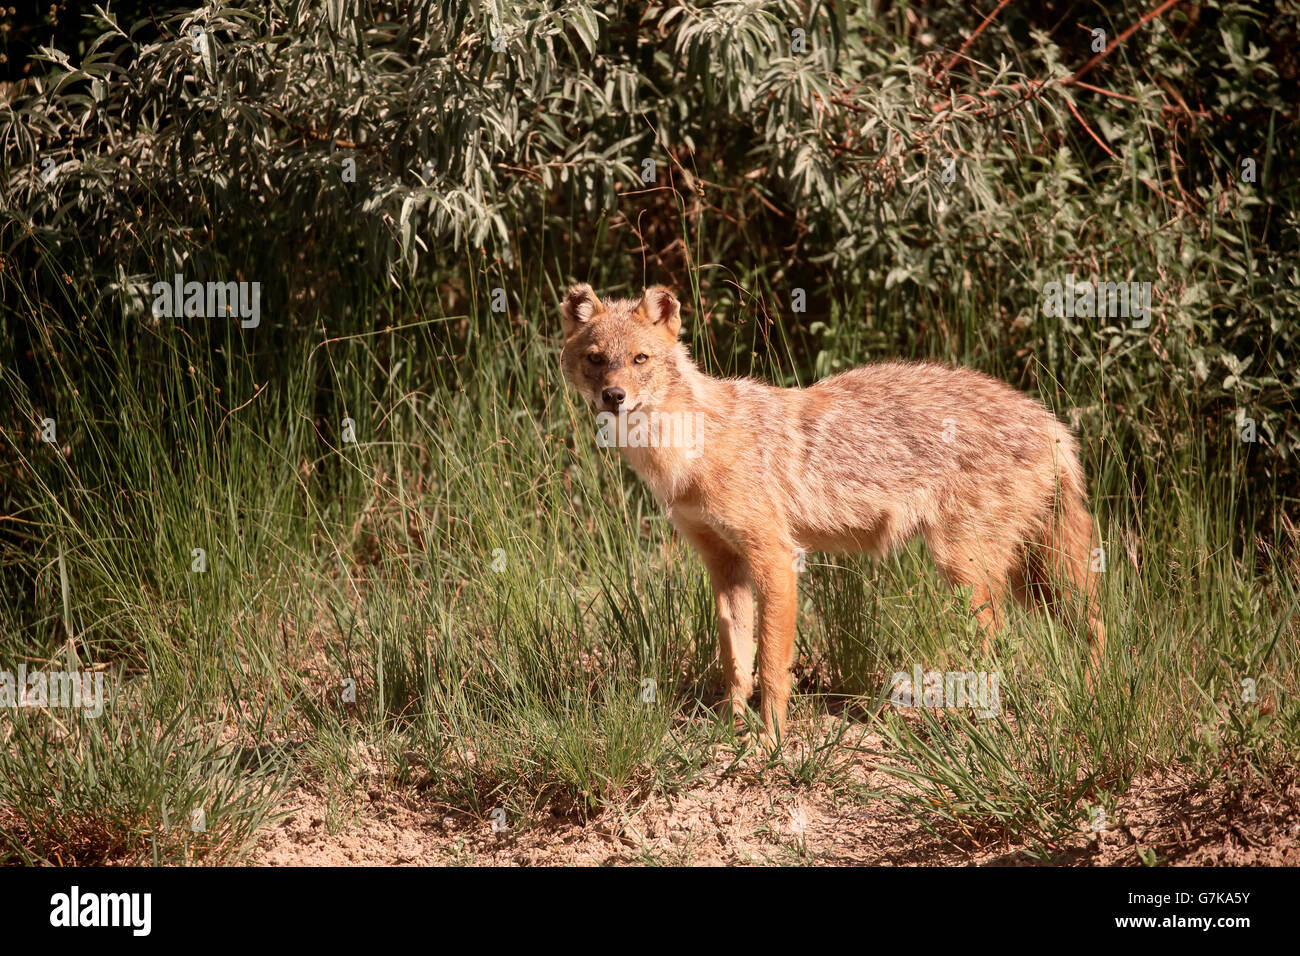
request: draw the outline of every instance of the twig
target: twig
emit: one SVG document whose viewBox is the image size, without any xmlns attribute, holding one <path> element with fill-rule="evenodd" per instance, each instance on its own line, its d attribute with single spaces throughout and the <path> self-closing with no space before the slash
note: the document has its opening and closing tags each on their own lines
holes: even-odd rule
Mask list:
<svg viewBox="0 0 1300 956">
<path fill-rule="evenodd" d="M 214 434 L 214 438 L 219 435 L 226 421 L 236 412 L 249 405 L 258 398 L 262 391 L 266 388 L 268 383 L 263 383 L 247 401 L 229 410 L 223 418 Z"/>
<path fill-rule="evenodd" d="M 1166 0 L 1160 6 L 1147 13 L 1134 24 L 1118 36 L 1113 43 L 1108 43 L 1102 51 L 1098 53 L 1088 61 L 1072 76 L 1061 81 L 1061 85 L 1074 85 L 1107 57 L 1130 36 L 1145 24 L 1158 17 L 1181 0 Z"/>
<path fill-rule="evenodd" d="M 945 64 L 939 74 L 939 78 L 948 72 L 961 59 L 972 44 L 997 15 L 1009 4 L 1012 0 L 1000 0 L 997 6 L 990 12 L 956 52 L 949 59 Z"/>
<path fill-rule="evenodd" d="M 1141 103 L 1140 98 L 1125 94 L 1119 93 L 1089 84 L 1081 82 L 1076 82 L 1075 85 L 1081 89 L 1099 94 L 1105 96 L 1122 100 L 1133 103 Z"/>
<path fill-rule="evenodd" d="M 1066 96 L 1065 101 L 1068 108 L 1077 121 L 1082 125 L 1085 130 L 1094 140 L 1112 159 L 1116 158 L 1115 154 L 1105 143 L 1092 129 L 1083 118 L 1069 98 Z"/>
</svg>

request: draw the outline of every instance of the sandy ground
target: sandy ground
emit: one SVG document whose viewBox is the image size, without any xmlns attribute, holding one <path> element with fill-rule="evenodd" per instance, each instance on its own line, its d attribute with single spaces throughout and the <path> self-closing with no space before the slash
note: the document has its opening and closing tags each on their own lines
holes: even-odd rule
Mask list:
<svg viewBox="0 0 1300 956">
<path fill-rule="evenodd" d="M 324 798 L 310 789 L 298 788 L 283 807 L 291 815 L 263 833 L 249 863 L 256 865 L 402 865 L 593 866 L 655 863 L 670 865 L 1033 865 L 1024 848 L 994 838 L 984 843 L 955 831 L 948 839 L 923 827 L 888 800 L 846 801 L 842 787 L 834 791 L 771 782 L 774 775 L 727 768 L 729 760 L 720 755 L 712 772 L 704 774 L 697 786 L 669 797 L 655 793 L 626 811 L 609 811 L 586 821 L 558 816 L 523 827 L 473 817 L 436 806 L 413 788 L 386 788 L 376 774 L 347 821 L 330 832 Z M 1099 833 L 1083 832 L 1056 853 L 1053 862 L 1070 865 L 1143 865 L 1137 850 L 1153 851 L 1163 865 L 1300 865 L 1300 781 L 1253 792 L 1195 791 L 1185 782 L 1166 777 L 1139 780 L 1118 804 L 1112 822 Z M 881 790 L 901 786 L 895 778 L 869 766 L 865 755 L 849 771 L 852 783 Z M 880 740 L 868 736 L 860 742 L 867 754 L 879 748 Z"/>
</svg>

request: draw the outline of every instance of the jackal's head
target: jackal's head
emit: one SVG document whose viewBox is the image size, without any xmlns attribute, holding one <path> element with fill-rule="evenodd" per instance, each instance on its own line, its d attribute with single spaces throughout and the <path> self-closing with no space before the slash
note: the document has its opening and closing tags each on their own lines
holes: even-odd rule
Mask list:
<svg viewBox="0 0 1300 956">
<path fill-rule="evenodd" d="M 662 403 L 679 376 L 678 363 L 684 360 L 684 352 L 677 339 L 681 324 L 679 300 L 667 289 L 659 285 L 645 290 L 643 298 L 601 301 L 588 284 L 571 287 L 562 306 L 564 343 L 562 365 L 567 380 L 599 411 L 617 412 L 648 411 Z"/>
</svg>

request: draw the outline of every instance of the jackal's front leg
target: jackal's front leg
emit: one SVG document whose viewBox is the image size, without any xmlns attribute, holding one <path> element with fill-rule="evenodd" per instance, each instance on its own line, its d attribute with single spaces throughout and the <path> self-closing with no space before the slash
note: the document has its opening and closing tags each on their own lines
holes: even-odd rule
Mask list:
<svg viewBox="0 0 1300 956">
<path fill-rule="evenodd" d="M 740 726 L 748 700 L 753 690 L 754 641 L 753 636 L 753 596 L 747 570 L 740 556 L 734 556 L 715 571 L 714 567 L 710 567 L 719 627 L 720 660 L 728 685 L 728 691 L 734 722 Z"/>
<path fill-rule="evenodd" d="M 708 572 L 715 600 L 719 628 L 720 662 L 726 680 L 733 718 L 739 725 L 743 718 L 747 701 L 753 690 L 754 641 L 753 636 L 753 597 L 749 570 L 743 558 L 715 533 L 705 527 L 693 526 L 679 528 L 700 554 Z"/>
<path fill-rule="evenodd" d="M 758 646 L 759 683 L 761 693 L 761 709 L 765 728 L 764 743 L 771 748 L 784 733 L 788 701 L 790 695 L 797 606 L 797 580 L 792 549 L 763 550 L 749 557 L 751 570 L 758 594 L 760 624 Z"/>
</svg>

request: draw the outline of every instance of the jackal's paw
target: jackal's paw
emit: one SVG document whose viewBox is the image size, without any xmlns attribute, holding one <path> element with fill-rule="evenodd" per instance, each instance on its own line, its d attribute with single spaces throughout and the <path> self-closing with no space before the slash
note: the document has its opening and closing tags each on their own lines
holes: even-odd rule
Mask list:
<svg viewBox="0 0 1300 956">
<path fill-rule="evenodd" d="M 763 727 L 753 720 L 745 720 L 738 718 L 735 727 L 737 742 L 743 745 L 755 745 L 758 752 L 769 755 L 774 754 L 783 739 L 778 736 L 769 729 Z"/>
<path fill-rule="evenodd" d="M 730 715 L 733 733 L 739 735 L 745 731 L 749 723 L 748 708 L 744 700 L 732 695 L 722 699 L 716 706 L 716 710 L 721 718 Z"/>
</svg>

